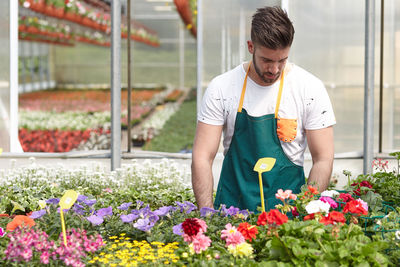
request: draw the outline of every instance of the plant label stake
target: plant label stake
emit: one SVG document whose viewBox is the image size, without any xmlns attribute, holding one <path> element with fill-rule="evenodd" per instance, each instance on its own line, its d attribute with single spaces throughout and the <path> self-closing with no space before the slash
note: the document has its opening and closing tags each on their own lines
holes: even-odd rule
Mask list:
<svg viewBox="0 0 400 267">
<path fill-rule="evenodd" d="M 60 212 L 61 222 L 63 237 L 64 245 L 67 246 L 66 233 L 66 229 L 65 222 L 63 214 L 63 210 L 66 209 L 70 209 L 77 199 L 78 198 L 78 194 L 76 191 L 72 190 L 67 190 L 63 196 L 60 200 L 59 204 L 60 206 Z"/>
<path fill-rule="evenodd" d="M 260 193 L 262 209 L 262 212 L 265 212 L 264 194 L 263 189 L 262 177 L 262 173 L 270 171 L 273 167 L 276 161 L 276 159 L 274 158 L 267 157 L 263 158 L 260 158 L 255 165 L 253 170 L 257 172 L 258 172 L 259 178 Z"/>
</svg>

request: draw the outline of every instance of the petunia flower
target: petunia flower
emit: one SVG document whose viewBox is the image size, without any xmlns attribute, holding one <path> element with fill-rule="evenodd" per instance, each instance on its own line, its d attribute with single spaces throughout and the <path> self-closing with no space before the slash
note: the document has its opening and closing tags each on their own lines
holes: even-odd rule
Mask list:
<svg viewBox="0 0 400 267">
<path fill-rule="evenodd" d="M 78 195 L 77 200 L 77 202 L 84 202 L 87 198 L 88 200 L 88 197 L 84 195 Z"/>
<path fill-rule="evenodd" d="M 118 209 L 123 210 L 128 210 L 129 208 L 132 204 L 132 202 L 127 202 L 129 203 L 124 203 L 119 206 Z"/>
<path fill-rule="evenodd" d="M 94 205 L 97 201 L 95 199 L 89 200 L 90 199 L 86 199 L 82 202 L 85 204 L 90 207 L 90 206 Z"/>
<path fill-rule="evenodd" d="M 45 202 L 48 204 L 52 204 L 57 205 L 59 203 L 60 199 L 58 198 L 52 198 L 50 199 L 49 199 Z"/>
<path fill-rule="evenodd" d="M 32 213 L 29 217 L 33 219 L 36 219 L 40 218 L 46 214 L 46 210 L 44 209 L 41 210 L 32 212 Z"/>
<path fill-rule="evenodd" d="M 122 215 L 120 216 L 121 220 L 125 223 L 129 223 L 138 218 L 140 216 L 132 214 L 127 214 L 129 215 Z"/>
<path fill-rule="evenodd" d="M 216 213 L 217 211 L 215 209 L 207 207 L 204 207 L 200 209 L 200 213 L 201 217 L 210 217 Z"/>
<path fill-rule="evenodd" d="M 160 209 L 154 211 L 154 215 L 155 214 L 158 216 L 164 216 L 168 215 L 170 211 L 171 211 L 173 207 L 171 206 L 166 206 L 159 208 Z"/>
<path fill-rule="evenodd" d="M 136 228 L 145 232 L 147 232 L 155 225 L 153 224 L 152 224 L 148 218 L 143 218 L 145 219 L 139 219 L 133 226 Z"/>
<path fill-rule="evenodd" d="M 92 215 L 86 218 L 86 219 L 94 225 L 95 225 L 95 226 L 100 224 L 103 223 L 104 220 L 102 216 Z"/>
<path fill-rule="evenodd" d="M 112 216 L 113 214 L 111 205 L 110 207 L 106 208 L 99 209 L 96 213 L 97 216 L 103 217 L 108 216 Z"/>
<path fill-rule="evenodd" d="M 182 226 L 182 223 L 174 226 L 173 227 L 173 233 L 177 235 L 181 235 L 181 237 L 184 233 Z"/>
</svg>

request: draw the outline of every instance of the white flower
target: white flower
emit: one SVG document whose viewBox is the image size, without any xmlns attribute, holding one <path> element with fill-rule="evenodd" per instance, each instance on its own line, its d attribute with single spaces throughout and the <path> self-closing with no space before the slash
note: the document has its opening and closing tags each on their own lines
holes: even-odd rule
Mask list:
<svg viewBox="0 0 400 267">
<path fill-rule="evenodd" d="M 400 230 L 398 231 L 395 232 L 396 239 L 400 240 Z"/>
<path fill-rule="evenodd" d="M 321 196 L 325 196 L 333 198 L 338 195 L 339 195 L 339 192 L 335 190 L 326 190 L 322 192 L 321 195 Z"/>
<path fill-rule="evenodd" d="M 305 208 L 308 214 L 311 214 L 320 212 L 325 213 L 329 213 L 330 205 L 329 203 L 326 203 L 320 200 L 313 200 L 307 204 Z"/>
</svg>

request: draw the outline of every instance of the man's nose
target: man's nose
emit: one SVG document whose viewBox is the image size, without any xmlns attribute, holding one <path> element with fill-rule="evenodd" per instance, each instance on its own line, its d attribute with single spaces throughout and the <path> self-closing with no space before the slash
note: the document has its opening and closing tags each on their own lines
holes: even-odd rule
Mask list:
<svg viewBox="0 0 400 267">
<path fill-rule="evenodd" d="M 273 62 L 275 63 L 270 63 L 268 66 L 268 72 L 273 74 L 277 74 L 279 71 L 279 63 L 277 62 Z"/>
</svg>

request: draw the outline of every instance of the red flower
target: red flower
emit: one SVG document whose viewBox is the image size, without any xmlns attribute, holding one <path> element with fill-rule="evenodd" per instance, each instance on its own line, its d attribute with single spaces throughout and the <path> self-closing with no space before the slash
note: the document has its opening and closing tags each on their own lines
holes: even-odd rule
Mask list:
<svg viewBox="0 0 400 267">
<path fill-rule="evenodd" d="M 372 188 L 372 184 L 365 180 L 359 183 L 354 183 L 350 185 L 353 186 L 356 188 L 353 192 L 358 196 L 362 195 L 361 194 L 361 187 L 363 187 Z"/>
<path fill-rule="evenodd" d="M 341 212 L 335 211 L 331 211 L 326 217 L 324 216 L 321 218 L 320 223 L 322 223 L 326 225 L 337 223 L 345 223 L 346 221 L 345 217 L 344 216 Z"/>
<path fill-rule="evenodd" d="M 348 202 L 352 200 L 354 200 L 352 196 L 350 195 L 352 194 L 344 193 L 340 193 L 338 198 L 337 198 L 339 201 Z"/>
<path fill-rule="evenodd" d="M 328 216 L 329 216 L 332 221 L 338 223 L 345 223 L 346 221 L 346 220 L 343 213 L 336 211 L 331 211 Z"/>
<path fill-rule="evenodd" d="M 272 225 L 273 224 L 280 225 L 287 222 L 288 221 L 288 217 L 284 214 L 282 214 L 279 210 L 275 209 L 273 209 L 268 212 L 269 213 L 264 212 L 260 214 L 257 221 L 257 225 L 264 225 L 268 224 Z"/>
<path fill-rule="evenodd" d="M 348 202 L 345 206 L 343 210 L 344 213 L 348 213 L 359 214 L 367 215 L 369 213 L 362 207 L 361 203 L 356 200 L 351 200 L 353 201 Z"/>
<path fill-rule="evenodd" d="M 198 223 L 196 219 L 192 218 L 187 218 L 182 224 L 182 226 L 184 233 L 190 236 L 195 236 L 199 232 L 201 227 L 199 223 Z"/>
<path fill-rule="evenodd" d="M 294 207 L 294 209 L 292 209 L 292 214 L 294 217 L 298 217 L 299 216 L 299 212 L 297 211 L 297 207 Z"/>
<path fill-rule="evenodd" d="M 304 221 L 311 220 L 315 218 L 315 214 L 313 213 L 311 214 L 310 214 L 304 217 L 303 219 Z"/>
<path fill-rule="evenodd" d="M 257 233 L 258 235 L 258 230 L 256 226 L 248 224 L 249 223 L 245 222 L 238 225 L 240 226 L 237 229 L 244 237 L 247 240 L 251 242 L 254 237 L 255 240 Z"/>
</svg>

